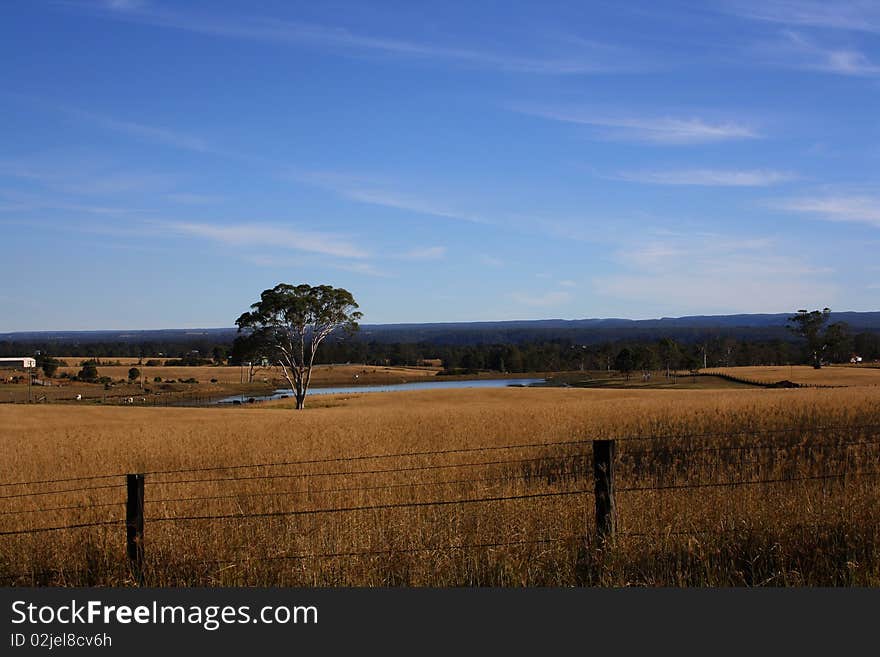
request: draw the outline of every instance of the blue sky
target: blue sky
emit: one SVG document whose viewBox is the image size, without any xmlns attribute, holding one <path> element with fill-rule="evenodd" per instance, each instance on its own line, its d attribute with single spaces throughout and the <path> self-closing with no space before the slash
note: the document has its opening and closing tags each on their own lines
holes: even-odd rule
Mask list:
<svg viewBox="0 0 880 657">
<path fill-rule="evenodd" d="M 229 326 L 264 289 L 280 282 L 330 283 L 353 291 L 369 323 L 777 312 L 826 306 L 839 310 L 877 310 L 880 297 L 880 3 L 757 1 L 473 3 L 111 0 L 103 1 L 5 0 L 0 11 L 0 213 L 5 274 L 0 281 L 0 331 Z"/>
</svg>

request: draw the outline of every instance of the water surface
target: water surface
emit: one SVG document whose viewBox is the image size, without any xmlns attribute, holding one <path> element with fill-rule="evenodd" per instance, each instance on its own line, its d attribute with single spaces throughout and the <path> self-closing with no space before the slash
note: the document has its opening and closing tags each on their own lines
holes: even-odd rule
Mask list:
<svg viewBox="0 0 880 657">
<path fill-rule="evenodd" d="M 308 395 L 337 394 L 354 394 L 376 392 L 389 392 L 423 390 L 475 388 L 494 388 L 514 386 L 529 386 L 546 382 L 544 378 L 511 378 L 503 379 L 461 380 L 415 382 L 395 384 L 344 386 L 310 388 Z M 215 403 L 230 403 L 248 401 L 252 399 L 256 401 L 263 401 L 293 396 L 293 391 L 288 389 L 280 389 L 274 391 L 271 395 L 255 396 L 234 395 L 217 400 Z"/>
</svg>

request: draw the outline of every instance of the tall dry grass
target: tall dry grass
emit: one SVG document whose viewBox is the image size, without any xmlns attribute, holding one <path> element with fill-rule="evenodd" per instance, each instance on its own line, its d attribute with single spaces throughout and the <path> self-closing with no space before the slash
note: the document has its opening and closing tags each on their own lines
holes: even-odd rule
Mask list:
<svg viewBox="0 0 880 657">
<path fill-rule="evenodd" d="M 746 585 L 880 585 L 880 478 L 863 474 L 880 470 L 880 389 L 657 391 L 560 389 L 497 389 L 317 397 L 310 411 L 294 412 L 280 402 L 258 408 L 168 409 L 43 406 L 0 408 L 0 483 L 120 473 L 341 458 L 352 456 L 539 443 L 536 447 L 209 471 L 146 475 L 146 535 L 147 585 Z M 109 526 L 0 537 L 0 576 L 7 585 L 131 585 L 126 561 L 123 526 Z M 0 532 L 123 519 L 125 494 L 122 478 L 0 488 Z M 604 437 L 618 438 L 618 536 L 604 547 L 595 543 L 590 444 L 546 445 L 551 443 Z M 169 520 L 180 516 L 239 515 L 382 506 L 342 512 L 201 520 Z M 520 498 L 492 502 L 386 508 L 390 505 L 492 497 Z M 31 493 L 85 486 L 108 485 L 113 487 L 36 496 Z M 787 480 L 773 483 L 726 486 L 731 481 Z M 846 478 L 810 479 L 847 472 Z M 84 507 L 17 513 L 78 505 Z M 696 483 L 716 486 L 678 488 Z"/>
<path fill-rule="evenodd" d="M 788 380 L 802 385 L 835 386 L 861 386 L 880 385 L 880 369 L 866 366 L 826 366 L 819 369 L 804 365 L 787 366 L 753 366 L 710 368 L 703 372 L 708 373 L 720 373 L 747 380 L 771 383 Z"/>
</svg>

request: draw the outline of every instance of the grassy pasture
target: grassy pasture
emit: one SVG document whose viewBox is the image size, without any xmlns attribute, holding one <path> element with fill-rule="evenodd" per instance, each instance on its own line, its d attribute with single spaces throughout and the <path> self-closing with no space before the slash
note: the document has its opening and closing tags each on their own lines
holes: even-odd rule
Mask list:
<svg viewBox="0 0 880 657">
<path fill-rule="evenodd" d="M 842 441 L 871 441 L 878 432 L 863 425 L 880 423 L 880 389 L 788 390 L 594 390 L 570 388 L 460 390 L 320 397 L 304 412 L 288 411 L 289 399 L 249 408 L 204 409 L 43 406 L 0 406 L 0 483 L 130 472 L 209 467 L 613 437 L 620 438 L 619 484 L 639 489 L 618 495 L 620 538 L 607 550 L 598 553 L 592 541 L 593 503 L 592 488 L 589 444 L 344 462 L 318 463 L 147 476 L 146 511 L 148 585 L 659 585 L 880 585 L 880 485 L 877 477 L 794 481 L 771 485 L 652 490 L 658 485 L 813 476 L 845 467 L 854 473 L 878 468 L 878 445 L 840 446 Z M 131 583 L 124 559 L 124 527 L 114 526 L 0 537 L 0 577 L 13 584 L 124 585 Z M 30 493 L 79 487 L 82 482 L 0 487 L 0 506 L 0 531 L 120 519 L 124 514 L 122 478 L 83 482 L 113 487 L 36 496 Z M 546 497 L 458 505 L 376 509 L 325 514 L 169 522 L 176 516 L 266 513 L 486 497 L 539 495 Z M 780 451 L 740 449 L 770 442 Z M 180 482 L 173 480 L 234 478 L 227 481 Z M 82 506 L 32 513 L 20 511 Z"/>
<path fill-rule="evenodd" d="M 30 394 L 35 401 L 56 402 L 72 401 L 79 393 L 84 400 L 103 400 L 109 403 L 118 403 L 132 396 L 137 403 L 170 403 L 192 399 L 208 400 L 213 397 L 242 393 L 247 396 L 265 394 L 275 387 L 287 387 L 279 368 L 257 369 L 252 384 L 240 384 L 241 379 L 247 375 L 237 367 L 216 366 L 172 367 L 159 366 L 155 367 L 138 366 L 144 378 L 146 392 L 141 389 L 139 378 L 135 384 L 116 384 L 107 392 L 102 385 L 56 378 L 50 386 L 34 386 Z M 358 365 L 319 365 L 313 371 L 312 386 L 392 384 L 426 380 L 437 375 L 439 369 L 431 367 L 397 367 Z M 26 384 L 0 383 L 0 403 L 28 401 L 28 390 Z M 127 379 L 128 371 L 133 365 L 117 366 L 98 366 L 99 376 L 109 376 L 114 382 Z M 80 369 L 77 359 L 65 358 L 70 366 L 59 368 L 59 373 L 64 372 L 74 376 Z M 181 380 L 195 379 L 198 384 L 180 384 Z M 162 384 L 153 382 L 158 375 L 162 380 Z M 178 382 L 168 386 L 169 379 Z"/>
<path fill-rule="evenodd" d="M 667 379 L 663 374 L 658 372 L 652 373 L 651 378 L 646 380 L 640 372 L 632 374 L 628 377 L 620 373 L 593 372 L 586 376 L 578 373 L 559 373 L 548 381 L 549 385 L 557 385 L 562 382 L 572 386 L 586 388 L 662 390 L 738 389 L 750 388 L 755 386 L 717 376 L 702 375 L 694 377 L 688 373 L 679 373 L 673 378 Z"/>
<path fill-rule="evenodd" d="M 334 385 L 358 383 L 371 383 L 380 384 L 413 381 L 436 375 L 438 368 L 412 367 L 394 367 L 359 365 L 319 365 L 314 368 L 312 380 L 313 385 Z M 98 366 L 99 376 L 108 376 L 115 380 L 127 378 L 129 369 L 136 366 L 149 381 L 158 376 L 165 380 L 172 379 L 177 380 L 195 378 L 201 383 L 206 383 L 213 379 L 225 384 L 237 384 L 248 374 L 238 367 L 228 366 L 161 366 L 149 367 L 136 365 L 137 359 L 130 359 L 135 363 L 118 366 Z M 282 380 L 283 376 L 278 367 L 256 370 L 254 380 L 258 382 Z M 59 368 L 59 373 L 65 372 L 73 376 L 81 369 L 77 362 L 85 359 L 74 360 L 65 358 L 70 366 Z"/>
<path fill-rule="evenodd" d="M 850 386 L 880 385 L 880 368 L 875 368 L 864 366 L 827 366 L 817 370 L 810 366 L 756 366 L 750 367 L 711 368 L 703 372 L 728 374 L 737 377 L 769 383 L 787 380 L 800 384 L 813 385 Z"/>
</svg>

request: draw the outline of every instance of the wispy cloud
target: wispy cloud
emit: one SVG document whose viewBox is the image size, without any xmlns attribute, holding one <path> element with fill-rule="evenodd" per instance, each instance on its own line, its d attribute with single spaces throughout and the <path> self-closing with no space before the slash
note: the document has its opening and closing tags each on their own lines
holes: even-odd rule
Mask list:
<svg viewBox="0 0 880 657">
<path fill-rule="evenodd" d="M 147 4 L 146 0 L 102 0 L 101 4 L 105 7 L 112 10 L 129 11 L 144 8 Z"/>
<path fill-rule="evenodd" d="M 431 247 L 418 248 L 410 250 L 402 254 L 400 257 L 406 260 L 439 260 L 445 257 L 447 250 L 445 246 L 429 246 Z"/>
<path fill-rule="evenodd" d="M 620 272 L 596 277 L 593 281 L 595 293 L 619 301 L 644 303 L 646 307 L 677 308 L 677 312 L 778 312 L 782 309 L 802 307 L 817 298 L 833 300 L 839 292 L 829 278 L 829 269 L 810 265 L 799 258 L 780 252 L 781 247 L 776 241 L 765 237 L 735 237 L 710 233 L 685 235 L 664 235 L 640 243 L 621 245 L 615 256 L 624 269 Z"/>
<path fill-rule="evenodd" d="M 764 187 L 791 181 L 797 179 L 796 175 L 789 172 L 770 170 L 728 170 L 706 169 L 685 169 L 681 170 L 651 170 L 620 172 L 612 178 L 630 182 L 667 185 L 750 187 Z"/>
<path fill-rule="evenodd" d="M 329 263 L 332 268 L 359 274 L 382 278 L 388 278 L 393 276 L 384 270 L 377 268 L 373 263 L 357 262 L 350 262 L 348 263 Z"/>
<path fill-rule="evenodd" d="M 420 214 L 476 223 L 493 223 L 487 219 L 479 215 L 457 209 L 434 201 L 391 189 L 390 183 L 384 179 L 334 172 L 295 172 L 284 174 L 288 179 L 329 190 L 343 197 L 354 201 Z"/>
<path fill-rule="evenodd" d="M 504 265 L 504 261 L 500 258 L 487 254 L 480 254 L 477 259 L 481 264 L 491 267 L 501 267 Z"/>
<path fill-rule="evenodd" d="M 416 59 L 439 60 L 482 68 L 521 73 L 563 75 L 626 70 L 633 67 L 637 56 L 622 48 L 583 39 L 570 38 L 537 44 L 533 53 L 523 54 L 521 47 L 515 51 L 494 51 L 476 47 L 430 43 L 392 37 L 359 33 L 342 27 L 245 15 L 222 15 L 218 12 L 202 14 L 165 9 L 130 0 L 109 1 L 90 9 L 97 15 L 125 21 L 228 38 L 243 39 L 276 44 L 290 44 L 331 49 L 343 52 L 362 52 Z"/>
<path fill-rule="evenodd" d="M 687 144 L 758 138 L 759 134 L 754 127 L 742 123 L 711 121 L 697 117 L 644 116 L 640 117 L 626 114 L 614 115 L 576 107 L 558 107 L 524 104 L 515 104 L 510 107 L 518 112 L 551 120 L 589 126 L 596 129 L 598 136 L 610 139 L 627 140 L 659 144 Z"/>
<path fill-rule="evenodd" d="M 348 261 L 332 261 L 323 260 L 319 263 L 310 261 L 306 262 L 301 258 L 262 254 L 249 254 L 242 257 L 244 261 L 262 267 L 281 269 L 301 269 L 305 267 L 313 268 L 319 264 L 334 269 L 375 277 L 386 278 L 391 276 L 387 273 L 371 263 L 358 261 L 354 262 Z"/>
<path fill-rule="evenodd" d="M 773 276 L 762 277 L 749 274 L 748 270 L 741 270 L 741 276 L 731 276 L 710 272 L 700 276 L 678 272 L 644 275 L 612 275 L 595 279 L 595 291 L 600 295 L 619 301 L 635 302 L 664 309 L 677 308 L 675 312 L 700 314 L 715 313 L 749 313 L 760 312 L 773 313 L 801 307 L 808 307 L 818 299 L 834 300 L 839 291 L 834 284 L 820 279 L 805 279 L 789 275 L 784 270 Z"/>
<path fill-rule="evenodd" d="M 71 202 L 64 199 L 56 199 L 44 194 L 32 194 L 0 189 L 0 198 L 5 199 L 9 204 L 0 205 L 0 210 L 7 211 L 29 212 L 41 210 L 62 210 L 77 213 L 113 216 L 124 216 L 144 212 L 130 206 L 113 206 Z"/>
<path fill-rule="evenodd" d="M 130 136 L 140 141 L 198 153 L 219 155 L 252 161 L 262 161 L 260 157 L 224 151 L 216 147 L 206 139 L 171 127 L 124 118 L 90 110 L 77 106 L 49 101 L 38 97 L 12 92 L 2 92 L 6 98 L 22 103 L 30 107 L 64 116 L 81 123 L 91 125 L 103 131 Z"/>
<path fill-rule="evenodd" d="M 880 5 L 873 0 L 728 0 L 721 5 L 730 12 L 746 18 L 763 21 L 821 28 L 869 32 L 876 33 L 880 32 Z"/>
<path fill-rule="evenodd" d="M 73 179 L 57 186 L 62 190 L 72 193 L 86 195 L 108 195 L 129 194 L 135 192 L 154 191 L 172 188 L 181 180 L 179 176 L 169 174 L 129 172 L 114 173 L 102 172 L 77 179 Z"/>
<path fill-rule="evenodd" d="M 124 120 L 96 113 L 73 108 L 59 108 L 64 112 L 74 117 L 87 121 L 107 130 L 132 136 L 145 141 L 162 144 L 176 148 L 201 153 L 213 152 L 206 140 L 165 127 Z"/>
<path fill-rule="evenodd" d="M 342 195 L 350 199 L 364 203 L 450 219 L 479 223 L 490 223 L 485 219 L 479 216 L 449 208 L 431 201 L 400 193 L 374 189 L 350 189 L 341 191 Z"/>
<path fill-rule="evenodd" d="M 830 221 L 863 223 L 880 227 L 880 198 L 868 196 L 828 196 L 826 197 L 805 197 L 780 200 L 772 203 L 773 207 L 787 211 L 812 215 L 817 218 Z"/>
<path fill-rule="evenodd" d="M 173 203 L 188 205 L 209 205 L 221 203 L 225 200 L 225 197 L 219 195 L 191 193 L 185 192 L 173 193 L 164 196 L 167 200 Z"/>
<path fill-rule="evenodd" d="M 719 263 L 750 262 L 759 260 L 770 253 L 776 242 L 767 237 L 737 238 L 722 234 L 705 232 L 685 235 L 668 232 L 627 246 L 616 251 L 615 258 L 623 264 L 640 269 L 659 269 L 679 266 L 684 263 L 713 259 Z M 725 267 L 725 263 L 716 266 Z"/>
<path fill-rule="evenodd" d="M 178 233 L 207 239 L 238 247 L 256 247 L 281 248 L 352 259 L 366 258 L 368 254 L 364 249 L 342 236 L 334 234 L 301 230 L 284 226 L 255 223 L 239 224 L 216 224 L 179 222 L 169 224 L 169 228 Z"/>
<path fill-rule="evenodd" d="M 568 291 L 551 290 L 534 294 L 516 292 L 508 295 L 513 302 L 526 306 L 538 308 L 546 308 L 559 306 L 571 301 L 572 297 Z"/>
<path fill-rule="evenodd" d="M 874 76 L 880 74 L 880 65 L 874 62 L 863 52 L 852 47 L 822 45 L 800 33 L 785 29 L 779 41 L 761 44 L 751 49 L 756 55 L 775 65 L 798 69 L 852 76 Z"/>
<path fill-rule="evenodd" d="M 152 171 L 123 171 L 115 162 L 99 161 L 84 157 L 66 154 L 55 158 L 46 156 L 26 158 L 15 160 L 0 160 L 0 178 L 9 177 L 34 183 L 49 189 L 67 194 L 86 196 L 102 196 L 125 195 L 137 192 L 169 191 L 175 188 L 183 178 L 179 175 Z"/>
</svg>

